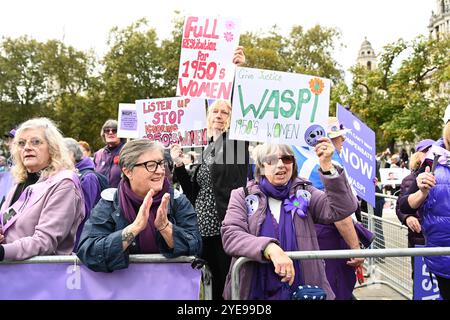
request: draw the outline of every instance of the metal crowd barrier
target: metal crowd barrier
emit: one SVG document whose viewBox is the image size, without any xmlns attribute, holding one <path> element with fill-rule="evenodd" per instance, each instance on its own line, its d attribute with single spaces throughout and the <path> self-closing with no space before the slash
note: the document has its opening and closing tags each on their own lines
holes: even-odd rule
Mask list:
<svg viewBox="0 0 450 320">
<path fill-rule="evenodd" d="M 412 275 L 411 258 L 404 256 L 402 257 L 391 257 L 387 258 L 383 257 L 371 258 L 367 259 L 365 263 L 366 277 L 370 277 L 370 281 L 358 287 L 367 286 L 374 284 L 383 284 L 388 286 L 409 300 L 413 298 L 413 282 Z M 408 248 L 408 241 L 407 236 L 408 232 L 408 228 L 399 222 L 395 213 L 396 200 L 399 197 L 391 195 L 377 193 L 375 196 L 393 200 L 393 205 L 390 209 L 395 220 L 393 221 L 380 217 L 374 215 L 372 206 L 368 206 L 368 213 L 362 213 L 363 223 L 367 228 L 375 234 L 375 239 L 371 245 L 371 249 L 397 248 Z"/>
<path fill-rule="evenodd" d="M 138 254 L 136 255 L 130 255 L 129 258 L 130 263 L 192 263 L 196 260 L 196 256 L 182 256 L 168 259 L 161 254 Z M 82 263 L 76 255 L 68 255 L 66 256 L 38 256 L 22 261 L 1 261 L 0 264 L 33 264 L 56 263 L 72 263 L 75 265 L 81 265 Z M 203 300 L 212 300 L 212 278 L 210 270 L 206 264 L 201 267 L 202 277 L 202 283 L 200 297 Z"/>
<path fill-rule="evenodd" d="M 395 257 L 428 256 L 450 255 L 450 247 L 442 247 L 438 248 L 417 248 L 395 249 L 376 249 L 354 250 L 334 250 L 312 251 L 304 251 L 286 252 L 289 257 L 294 260 L 303 259 L 325 259 L 330 258 L 337 259 L 363 257 L 367 258 L 382 257 Z M 231 275 L 232 297 L 233 300 L 239 300 L 240 285 L 239 272 L 243 264 L 254 260 L 244 257 L 238 258 L 233 266 Z"/>
</svg>

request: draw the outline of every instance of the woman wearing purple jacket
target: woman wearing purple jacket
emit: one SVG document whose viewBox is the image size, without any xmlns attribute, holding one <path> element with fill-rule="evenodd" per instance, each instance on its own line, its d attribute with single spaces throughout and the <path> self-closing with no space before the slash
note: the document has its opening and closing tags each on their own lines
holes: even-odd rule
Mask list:
<svg viewBox="0 0 450 320">
<path fill-rule="evenodd" d="M 231 288 L 230 284 L 232 267 L 237 257 L 247 257 L 256 261 L 244 264 L 240 271 L 240 299 L 285 300 L 290 298 L 299 285 L 318 285 L 327 293 L 327 300 L 335 298 L 326 277 L 323 261 L 315 259 L 307 260 L 290 260 L 285 251 L 300 251 L 319 250 L 314 223 L 332 223 L 351 215 L 357 208 L 357 201 L 342 169 L 334 167 L 331 160 L 335 148 L 328 138 L 321 138 L 315 148 L 320 164 L 320 172 L 325 188 L 325 192 L 318 190 L 308 180 L 297 177 L 297 166 L 292 148 L 287 145 L 264 144 L 257 148 L 255 180 L 248 183 L 246 189 L 240 188 L 232 192 L 226 215 L 221 230 L 225 252 L 233 257 L 224 292 L 224 299 L 230 299 Z"/>
<path fill-rule="evenodd" d="M 421 228 L 425 239 L 426 247 L 450 247 L 450 105 L 448 105 L 444 117 L 444 126 L 442 138 L 437 141 L 430 149 L 426 157 L 418 171 L 417 177 L 409 189 L 403 196 L 399 198 L 400 209 L 403 213 L 413 215 L 418 209 L 421 219 Z M 450 300 L 450 256 L 429 256 L 424 258 L 426 264 L 430 272 L 436 276 L 441 296 L 444 300 Z M 436 166 L 434 167 L 432 158 L 438 155 Z"/>
<path fill-rule="evenodd" d="M 75 241 L 76 231 L 84 216 L 84 204 L 81 186 L 62 136 L 54 124 L 47 118 L 30 119 L 19 126 L 13 142 L 12 152 L 15 164 L 12 171 L 17 184 L 10 190 L 0 212 L 1 225 L 0 236 L 0 260 L 21 260 L 40 255 L 71 255 Z"/>
<path fill-rule="evenodd" d="M 100 199 L 101 191 L 101 187 L 99 179 L 94 171 L 94 162 L 90 157 L 84 156 L 79 144 L 74 138 L 65 138 L 64 141 L 78 174 L 84 198 L 85 216 L 78 228 L 75 245 L 74 248 L 76 249 L 85 223 L 89 217 L 92 209 L 93 209 Z"/>
<path fill-rule="evenodd" d="M 117 137 L 117 132 L 118 124 L 117 120 L 109 119 L 103 124 L 100 134 L 101 138 L 106 144 L 106 146 L 98 150 L 94 155 L 95 171 L 99 172 L 107 177 L 110 188 L 117 188 L 121 179 L 121 170 L 119 166 L 119 154 L 123 147 L 127 139 Z"/>
</svg>

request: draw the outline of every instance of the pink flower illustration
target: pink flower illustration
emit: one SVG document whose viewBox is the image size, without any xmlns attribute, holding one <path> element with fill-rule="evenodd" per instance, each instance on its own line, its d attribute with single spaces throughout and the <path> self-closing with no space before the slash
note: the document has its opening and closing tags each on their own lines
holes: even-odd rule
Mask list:
<svg viewBox="0 0 450 320">
<path fill-rule="evenodd" d="M 234 38 L 234 35 L 230 32 L 225 32 L 224 35 L 224 37 L 227 42 L 231 42 Z"/>
<path fill-rule="evenodd" d="M 225 26 L 227 30 L 231 30 L 235 28 L 235 23 L 233 21 L 229 20 L 225 22 Z"/>
</svg>

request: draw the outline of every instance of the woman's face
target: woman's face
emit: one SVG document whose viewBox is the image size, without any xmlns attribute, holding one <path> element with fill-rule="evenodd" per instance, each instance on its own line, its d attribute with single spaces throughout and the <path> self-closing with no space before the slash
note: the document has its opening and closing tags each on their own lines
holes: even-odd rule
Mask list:
<svg viewBox="0 0 450 320">
<path fill-rule="evenodd" d="M 142 197 L 146 195 L 150 189 L 154 190 L 155 194 L 162 190 L 165 176 L 165 162 L 163 156 L 159 150 L 152 150 L 144 153 L 140 156 L 134 168 L 130 171 L 124 168 L 124 172 L 127 176 L 130 182 L 131 189 L 137 194 Z"/>
<path fill-rule="evenodd" d="M 45 138 L 44 133 L 42 129 L 29 129 L 24 131 L 23 131 L 17 140 L 17 146 L 19 150 L 20 158 L 23 164 L 26 168 L 28 172 L 33 173 L 37 172 L 47 167 L 50 163 L 49 146 Z"/>
<path fill-rule="evenodd" d="M 215 106 L 214 106 L 210 113 L 209 112 L 208 123 L 209 123 L 211 128 L 215 130 L 222 131 L 226 130 L 227 129 L 226 124 L 230 122 L 228 120 L 230 116 L 230 110 L 226 104 L 225 103 L 221 103 Z"/>
<path fill-rule="evenodd" d="M 120 143 L 120 138 L 118 138 L 117 133 L 117 128 L 109 127 L 105 127 L 103 130 L 103 132 L 105 139 L 106 144 L 112 146 L 121 144 Z"/>
<path fill-rule="evenodd" d="M 266 159 L 263 163 L 264 167 L 264 171 L 263 173 L 267 179 L 272 185 L 277 186 L 282 186 L 287 184 L 292 177 L 295 158 L 291 155 L 282 154 L 279 150 L 278 152 L 270 155 L 266 157 Z"/>
</svg>

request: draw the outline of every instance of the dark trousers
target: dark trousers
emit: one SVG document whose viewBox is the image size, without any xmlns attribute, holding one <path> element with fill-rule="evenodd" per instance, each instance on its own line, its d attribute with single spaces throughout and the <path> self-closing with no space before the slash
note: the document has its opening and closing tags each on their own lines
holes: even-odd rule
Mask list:
<svg viewBox="0 0 450 320">
<path fill-rule="evenodd" d="M 223 300 L 223 293 L 225 281 L 229 270 L 231 259 L 224 251 L 222 243 L 221 237 L 219 234 L 218 236 L 202 237 L 202 244 L 203 248 L 201 257 L 206 260 L 211 272 L 212 276 L 212 294 L 213 300 Z"/>
<path fill-rule="evenodd" d="M 438 283 L 440 294 L 443 300 L 450 300 L 450 280 L 449 278 L 445 278 L 435 275 Z"/>
</svg>

